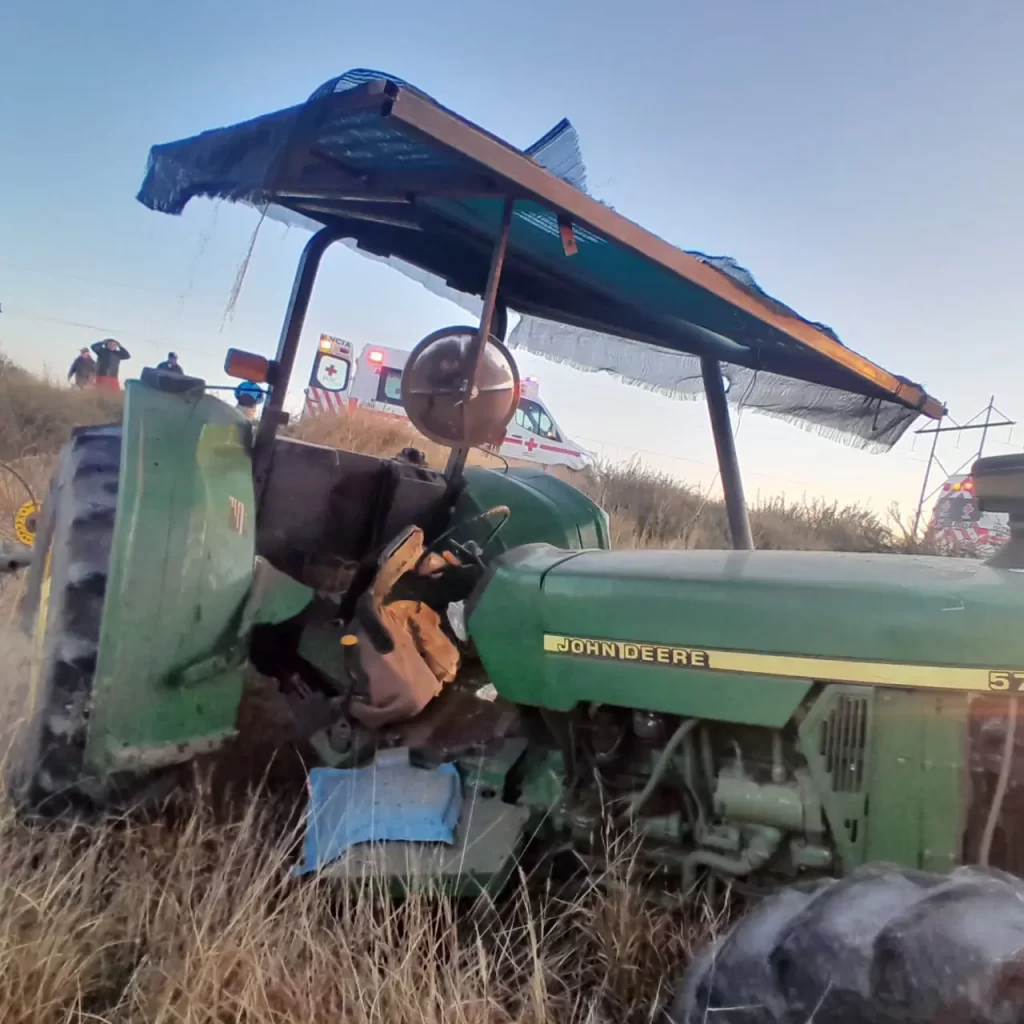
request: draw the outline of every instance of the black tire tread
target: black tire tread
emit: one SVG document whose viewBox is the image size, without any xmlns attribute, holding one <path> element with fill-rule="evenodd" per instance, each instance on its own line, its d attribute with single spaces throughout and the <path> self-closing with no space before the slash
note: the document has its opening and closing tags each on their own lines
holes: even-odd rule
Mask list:
<svg viewBox="0 0 1024 1024">
<path fill-rule="evenodd" d="M 766 899 L 690 965 L 668 1017 L 676 1024 L 696 1024 L 710 1019 L 719 1024 L 792 1024 L 812 1020 L 817 1024 L 1014 1024 L 1024 1021 L 1024 881 L 997 870 L 963 867 L 946 876 L 871 864 L 838 881 L 828 880 L 806 888 L 790 887 Z"/>
<path fill-rule="evenodd" d="M 43 507 L 36 544 L 37 557 L 33 561 L 21 610 L 22 625 L 32 636 L 39 611 L 46 552 L 53 549 L 48 613 L 39 672 L 40 699 L 26 728 L 9 771 L 8 789 L 20 809 L 46 814 L 59 814 L 71 809 L 93 809 L 105 801 L 104 787 L 86 775 L 84 760 L 119 487 L 122 435 L 120 426 L 78 428 L 62 452 Z"/>
</svg>

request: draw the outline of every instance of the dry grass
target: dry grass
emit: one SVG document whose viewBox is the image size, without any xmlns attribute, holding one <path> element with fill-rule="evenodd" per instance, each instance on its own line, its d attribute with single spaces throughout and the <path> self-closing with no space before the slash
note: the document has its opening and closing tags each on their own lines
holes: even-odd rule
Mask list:
<svg viewBox="0 0 1024 1024">
<path fill-rule="evenodd" d="M 289 428 L 289 433 L 300 439 L 341 449 L 391 457 L 407 447 L 414 447 L 424 453 L 430 465 L 443 468 L 446 462 L 449 450 L 428 440 L 407 421 L 398 417 L 385 416 L 358 408 L 333 415 L 316 417 L 300 420 Z M 501 469 L 504 460 L 475 448 L 468 457 L 469 464 Z"/>
<path fill-rule="evenodd" d="M 175 825 L 117 823 L 85 829 L 33 827 L 7 816 L 0 820 L 0 1015 L 5 1024 L 112 1022 L 281 1024 L 300 1021 L 460 1023 L 646 1020 L 656 1014 L 694 943 L 705 939 L 714 919 L 653 908 L 640 901 L 628 877 L 608 877 L 619 884 L 590 888 L 568 900 L 515 890 L 499 904 L 484 901 L 458 907 L 441 895 L 422 893 L 392 903 L 373 884 L 357 889 L 322 880 L 290 880 L 290 836 L 280 836 L 267 807 L 256 802 L 233 824 L 213 821 L 200 802 Z"/>
<path fill-rule="evenodd" d="M 615 547 L 725 548 L 729 546 L 724 506 L 720 500 L 705 498 L 696 488 L 635 461 L 624 464 L 603 464 L 585 472 L 556 471 L 604 506 L 611 519 Z M 61 387 L 27 373 L 0 357 L 0 463 L 56 452 L 74 425 L 116 421 L 121 415 L 120 398 Z M 777 497 L 753 506 L 750 511 L 755 544 L 760 548 L 791 550 L 907 551 L 913 547 L 893 514 L 886 520 L 858 505 L 842 506 L 824 501 L 790 502 Z M 292 426 L 289 432 L 302 439 L 339 448 L 389 456 L 410 445 L 423 451 L 432 465 L 443 467 L 448 451 L 424 438 L 407 421 L 358 410 L 301 421 Z M 34 463 L 17 462 L 18 469 L 27 466 L 38 494 L 43 490 L 48 461 L 37 458 Z M 475 449 L 469 462 L 500 469 L 504 460 Z"/>
<path fill-rule="evenodd" d="M 607 511 L 611 521 L 614 547 L 703 548 L 728 548 L 730 544 L 724 504 L 675 478 L 635 461 L 617 465 L 605 464 L 581 474 L 572 474 L 569 479 Z M 822 500 L 794 503 L 780 497 L 763 501 L 749 508 L 753 536 L 756 548 L 774 550 L 819 550 L 892 552 L 906 550 L 905 542 L 871 510 L 855 505 L 842 506 Z"/>
<path fill-rule="evenodd" d="M 593 498 L 610 516 L 613 547 L 706 548 L 730 547 L 724 504 L 681 481 L 635 460 L 624 464 L 603 463 L 580 473 L 559 468 L 553 471 Z M 750 518 L 756 547 L 775 550 L 831 550 L 865 552 L 902 552 L 921 549 L 913 545 L 892 514 L 886 522 L 870 509 L 818 500 L 795 502 L 773 497 L 751 507 Z M 320 444 L 381 455 L 391 455 L 410 445 L 424 451 L 431 465 L 443 466 L 448 451 L 424 439 L 409 423 L 358 409 L 299 423 L 292 428 L 294 435 Z M 469 461 L 498 469 L 505 460 L 474 450 Z"/>
<path fill-rule="evenodd" d="M 26 456 L 55 453 L 64 444 L 73 426 L 107 423 L 119 421 L 122 413 L 122 400 L 120 396 L 93 390 L 83 391 L 40 378 L 18 367 L 0 353 L 0 464 Z"/>
</svg>

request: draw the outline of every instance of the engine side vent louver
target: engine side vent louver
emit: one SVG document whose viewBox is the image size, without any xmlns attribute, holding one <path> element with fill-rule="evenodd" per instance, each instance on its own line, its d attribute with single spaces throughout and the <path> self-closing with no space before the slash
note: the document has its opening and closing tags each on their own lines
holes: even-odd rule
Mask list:
<svg viewBox="0 0 1024 1024">
<path fill-rule="evenodd" d="M 831 778 L 833 793 L 860 793 L 864 787 L 868 720 L 868 699 L 861 697 L 841 696 L 821 724 L 819 753 L 823 760 L 825 769 Z"/>
</svg>

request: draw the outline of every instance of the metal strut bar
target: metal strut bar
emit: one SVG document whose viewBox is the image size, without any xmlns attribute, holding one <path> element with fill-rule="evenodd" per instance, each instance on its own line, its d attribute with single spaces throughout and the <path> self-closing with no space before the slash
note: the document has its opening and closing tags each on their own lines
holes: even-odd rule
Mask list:
<svg viewBox="0 0 1024 1024">
<path fill-rule="evenodd" d="M 490 267 L 483 300 L 483 306 L 478 331 L 471 344 L 468 354 L 469 376 L 464 382 L 464 401 L 469 402 L 483 358 L 497 303 L 497 295 L 504 261 L 507 251 L 515 200 L 507 197 L 504 204 L 501 228 L 493 249 Z M 461 478 L 470 448 L 463 446 L 452 449 L 446 467 L 445 474 L 451 488 Z"/>
<path fill-rule="evenodd" d="M 745 500 L 741 476 L 720 364 L 718 360 L 710 357 L 701 357 L 701 364 L 704 387 L 717 454 L 732 545 L 736 550 L 753 550 L 754 546 Z"/>
<path fill-rule="evenodd" d="M 325 226 L 311 237 L 304 248 L 298 265 L 288 306 L 285 314 L 274 362 L 274 376 L 270 383 L 270 393 L 256 433 L 253 454 L 254 486 L 258 510 L 269 473 L 278 427 L 288 422 L 283 408 L 313 288 L 324 252 L 343 235 L 335 228 Z"/>
</svg>

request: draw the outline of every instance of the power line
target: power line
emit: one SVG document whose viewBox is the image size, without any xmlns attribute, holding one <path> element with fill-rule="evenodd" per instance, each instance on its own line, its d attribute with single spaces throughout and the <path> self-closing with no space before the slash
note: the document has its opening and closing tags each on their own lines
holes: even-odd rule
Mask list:
<svg viewBox="0 0 1024 1024">
<path fill-rule="evenodd" d="M 129 284 L 91 276 L 51 270 L 45 270 L 27 267 L 21 267 L 11 264 L 0 264 L 0 270 L 37 276 L 70 280 L 107 287 L 133 291 L 158 296 L 173 301 L 179 301 L 184 296 L 168 291 L 139 285 Z M 200 304 L 220 307 L 220 304 L 211 300 L 193 300 Z M 191 290 L 191 283 L 187 290 Z"/>
<path fill-rule="evenodd" d="M 77 328 L 90 330 L 95 333 L 103 333 L 112 334 L 116 333 L 118 329 L 75 321 L 59 317 L 22 310 L 7 308 L 4 313 L 15 318 L 24 319 L 32 319 L 60 324 Z"/>
<path fill-rule="evenodd" d="M 151 345 L 161 348 L 166 347 L 170 344 L 173 348 L 201 357 L 211 356 L 211 350 L 197 348 L 193 346 L 169 343 L 166 339 L 138 337 L 133 331 L 125 331 L 117 327 L 96 325 L 26 310 L 5 309 L 4 313 L 18 319 L 26 319 L 54 323 L 82 330 L 89 330 L 91 333 L 132 339 L 132 344 Z"/>
<path fill-rule="evenodd" d="M 941 489 L 941 483 L 929 492 L 928 489 L 933 463 L 945 474 L 944 481 L 961 473 L 971 463 L 982 458 L 990 429 L 1001 426 L 1014 426 L 1016 421 L 1011 420 L 994 405 L 994 394 L 985 407 L 961 425 L 953 417 L 946 415 L 951 425 L 943 427 L 942 417 L 935 427 L 919 429 L 916 434 L 932 434 L 932 441 L 910 536 L 916 538 L 922 516 L 924 505 Z M 937 454 L 937 446 L 940 433 L 956 433 L 958 442 L 963 431 L 982 430 L 976 452 L 950 473 Z M 992 420 L 993 413 L 1003 418 L 997 421 Z"/>
</svg>

